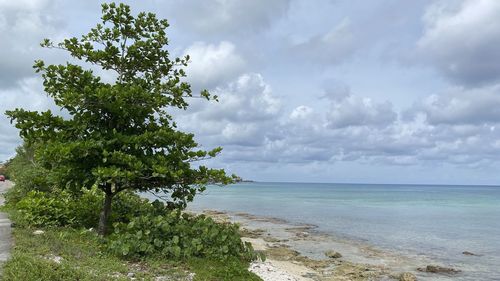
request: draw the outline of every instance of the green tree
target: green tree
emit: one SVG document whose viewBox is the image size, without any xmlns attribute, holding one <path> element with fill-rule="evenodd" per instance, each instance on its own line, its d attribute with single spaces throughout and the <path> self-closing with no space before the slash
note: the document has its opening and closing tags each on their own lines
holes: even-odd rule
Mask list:
<svg viewBox="0 0 500 281">
<path fill-rule="evenodd" d="M 99 222 L 99 234 L 106 235 L 113 197 L 123 190 L 167 192 L 170 196 L 169 206 L 184 208 L 197 192 L 202 191 L 207 183 L 229 183 L 233 180 L 223 170 L 211 169 L 200 165 L 194 166 L 192 162 L 214 157 L 222 151 L 219 147 L 209 151 L 200 150 L 192 134 L 179 131 L 168 110 L 173 108 L 186 109 L 188 105 L 187 98 L 193 97 L 190 84 L 184 82 L 185 70 L 190 57 L 170 59 L 167 48 L 168 40 L 166 34 L 167 20 L 159 19 L 152 13 L 140 13 L 134 16 L 126 4 L 102 4 L 102 22 L 79 38 L 73 37 L 56 44 L 46 38 L 41 47 L 63 49 L 82 64 L 70 63 L 46 66 L 43 61 L 35 61 L 34 69 L 42 75 L 45 91 L 61 109 L 65 118 L 50 111 L 36 112 L 17 109 L 6 113 L 20 130 L 20 135 L 28 144 L 37 142 L 36 161 L 48 170 L 49 179 L 63 188 L 74 189 L 90 188 L 95 185 L 104 192 L 105 196 Z M 101 68 L 103 73 L 113 72 L 114 82 L 107 82 L 94 72 L 90 66 Z M 204 89 L 199 96 L 208 100 L 217 100 Z"/>
</svg>

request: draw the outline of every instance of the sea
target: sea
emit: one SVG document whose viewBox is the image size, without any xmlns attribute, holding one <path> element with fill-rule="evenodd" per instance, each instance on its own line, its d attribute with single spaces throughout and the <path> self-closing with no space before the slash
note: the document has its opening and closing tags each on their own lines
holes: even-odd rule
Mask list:
<svg viewBox="0 0 500 281">
<path fill-rule="evenodd" d="M 314 224 L 318 231 L 354 241 L 366 243 L 382 250 L 392 251 L 402 255 L 415 256 L 424 256 L 438 264 L 456 267 L 464 271 L 452 280 L 500 280 L 500 186 L 494 186 L 367 184 L 301 183 L 252 182 L 235 184 L 227 186 L 209 186 L 205 192 L 197 196 L 188 208 L 195 211 L 207 209 L 231 212 L 243 212 L 258 216 L 278 218 L 294 224 Z M 476 256 L 463 255 L 464 251 L 473 252 Z"/>
</svg>

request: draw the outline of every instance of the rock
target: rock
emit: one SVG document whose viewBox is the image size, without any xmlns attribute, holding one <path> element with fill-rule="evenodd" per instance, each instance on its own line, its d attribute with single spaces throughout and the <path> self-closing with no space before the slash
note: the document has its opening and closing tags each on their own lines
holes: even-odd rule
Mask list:
<svg viewBox="0 0 500 281">
<path fill-rule="evenodd" d="M 42 230 L 36 230 L 32 233 L 35 235 L 40 235 L 46 233 Z"/>
<path fill-rule="evenodd" d="M 405 272 L 400 275 L 398 280 L 401 281 L 417 281 L 417 279 L 415 275 L 411 273 L 407 272 Z"/>
<path fill-rule="evenodd" d="M 325 252 L 325 255 L 330 258 L 337 259 L 337 258 L 341 258 L 343 256 L 340 253 L 332 250 Z"/>
<path fill-rule="evenodd" d="M 194 280 L 194 279 L 196 275 L 196 273 L 189 273 L 187 277 L 187 280 L 190 281 Z"/>
<path fill-rule="evenodd" d="M 433 265 L 428 265 L 424 268 L 418 268 L 417 270 L 424 272 L 434 273 L 451 274 L 455 274 L 461 272 L 461 270 L 453 269 L 455 268 L 444 267 Z"/>
<path fill-rule="evenodd" d="M 127 275 L 127 277 L 132 278 L 136 275 L 132 272 L 129 272 Z"/>
<path fill-rule="evenodd" d="M 118 272 L 114 272 L 110 275 L 109 276 L 115 279 L 121 278 L 123 276 Z"/>
<path fill-rule="evenodd" d="M 480 256 L 476 254 L 468 251 L 465 251 L 461 253 L 464 255 L 471 256 Z"/>
<path fill-rule="evenodd" d="M 46 257 L 47 259 L 56 263 L 59 264 L 62 262 L 63 258 L 59 256 L 52 255 L 48 255 L 50 256 Z"/>
<path fill-rule="evenodd" d="M 305 238 L 309 236 L 309 233 L 307 232 L 298 232 L 297 231 L 296 236 L 301 238 Z"/>
</svg>

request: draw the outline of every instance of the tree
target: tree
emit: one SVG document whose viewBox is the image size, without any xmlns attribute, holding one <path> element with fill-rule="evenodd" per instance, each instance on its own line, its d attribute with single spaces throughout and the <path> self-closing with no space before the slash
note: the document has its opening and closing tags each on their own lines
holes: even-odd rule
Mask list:
<svg viewBox="0 0 500 281">
<path fill-rule="evenodd" d="M 166 34 L 167 20 L 159 19 L 152 13 L 143 13 L 133 16 L 128 5 L 102 4 L 102 22 L 80 38 L 72 37 L 57 44 L 47 39 L 40 43 L 42 47 L 66 50 L 74 58 L 81 61 L 82 65 L 70 63 L 46 66 L 41 60 L 35 62 L 34 69 L 41 74 L 45 91 L 61 109 L 64 114 L 58 115 L 50 111 L 36 112 L 17 109 L 6 113 L 20 130 L 20 135 L 28 144 L 37 142 L 36 161 L 48 170 L 50 179 L 63 188 L 79 190 L 96 186 L 104 192 L 105 196 L 99 222 L 99 234 L 106 235 L 113 197 L 123 190 L 167 192 L 170 196 L 169 206 L 184 208 L 189 201 L 209 183 L 229 184 L 232 180 L 224 171 L 203 166 L 192 167 L 192 162 L 214 157 L 222 151 L 220 147 L 209 151 L 201 150 L 191 134 L 179 131 L 168 110 L 173 108 L 186 109 L 188 105 L 187 98 L 194 97 L 189 84 L 183 81 L 186 75 L 183 69 L 189 61 L 189 56 L 171 60 L 167 49 L 168 41 Z M 101 68 L 103 72 L 112 72 L 115 78 L 113 82 L 106 82 L 91 69 L 90 65 Z M 217 100 L 204 89 L 198 97 L 213 100 Z"/>
</svg>

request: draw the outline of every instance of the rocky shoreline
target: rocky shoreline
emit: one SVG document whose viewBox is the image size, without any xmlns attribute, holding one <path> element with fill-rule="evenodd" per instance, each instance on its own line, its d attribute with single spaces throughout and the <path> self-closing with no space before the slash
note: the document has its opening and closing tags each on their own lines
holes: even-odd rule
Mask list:
<svg viewBox="0 0 500 281">
<path fill-rule="evenodd" d="M 294 225 L 280 219 L 259 217 L 244 213 L 232 213 L 209 210 L 204 210 L 203 213 L 219 221 L 238 222 L 241 226 L 244 240 L 252 243 L 255 249 L 262 252 L 267 256 L 266 260 L 252 263 L 249 270 L 257 274 L 265 281 L 278 281 L 282 280 L 297 281 L 330 281 L 351 280 L 355 281 L 368 280 L 399 280 L 403 281 L 426 280 L 453 280 L 461 271 L 455 268 L 431 264 L 432 262 L 424 258 L 414 259 L 382 251 L 369 246 L 339 239 L 316 231 L 314 225 Z"/>
</svg>

